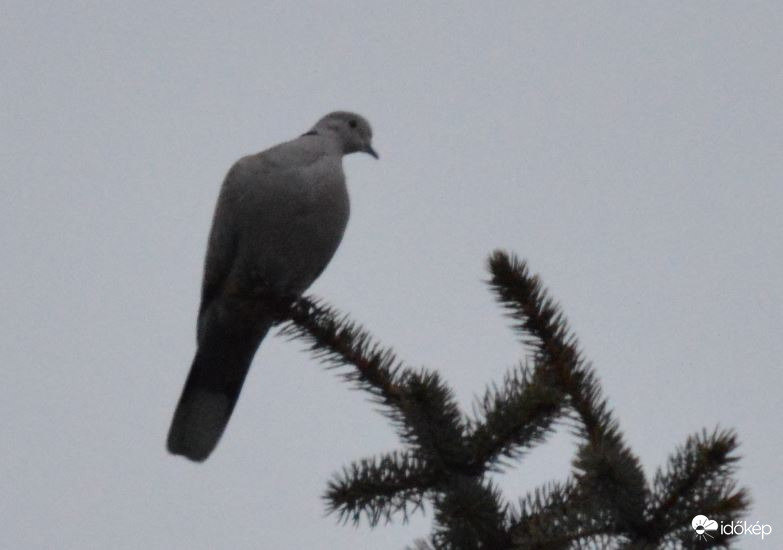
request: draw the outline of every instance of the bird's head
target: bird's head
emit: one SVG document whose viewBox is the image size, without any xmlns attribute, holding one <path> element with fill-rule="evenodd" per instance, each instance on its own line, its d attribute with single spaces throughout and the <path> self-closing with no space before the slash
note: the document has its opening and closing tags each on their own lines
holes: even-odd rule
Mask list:
<svg viewBox="0 0 783 550">
<path fill-rule="evenodd" d="M 371 155 L 377 159 L 379 156 L 372 146 L 372 129 L 365 118 L 357 114 L 344 111 L 337 111 L 329 114 L 320 119 L 312 129 L 318 133 L 332 133 L 336 135 L 342 147 L 344 155 L 356 152 L 364 152 Z"/>
</svg>

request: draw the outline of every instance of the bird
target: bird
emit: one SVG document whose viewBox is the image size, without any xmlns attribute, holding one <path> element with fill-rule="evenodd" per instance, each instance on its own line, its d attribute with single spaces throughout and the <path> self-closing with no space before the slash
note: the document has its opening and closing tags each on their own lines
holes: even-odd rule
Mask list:
<svg viewBox="0 0 783 550">
<path fill-rule="evenodd" d="M 324 270 L 339 246 L 349 218 L 350 206 L 342 160 L 345 155 L 361 151 L 379 159 L 372 145 L 372 128 L 364 117 L 348 111 L 335 111 L 323 117 L 308 131 L 297 138 L 277 145 L 259 153 L 242 157 L 230 168 L 221 186 L 209 234 L 197 323 L 197 350 L 174 413 L 167 440 L 168 452 L 200 463 L 208 458 L 217 445 L 230 419 L 255 353 L 276 319 L 274 301 L 290 302 L 300 296 Z"/>
</svg>

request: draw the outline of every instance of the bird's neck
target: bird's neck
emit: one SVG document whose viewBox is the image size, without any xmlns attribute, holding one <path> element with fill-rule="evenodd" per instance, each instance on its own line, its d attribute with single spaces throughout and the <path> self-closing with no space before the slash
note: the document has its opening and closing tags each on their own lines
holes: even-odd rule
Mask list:
<svg viewBox="0 0 783 550">
<path fill-rule="evenodd" d="M 338 135 L 331 131 L 322 129 L 314 128 L 302 136 L 304 139 L 311 139 L 316 143 L 318 147 L 328 154 L 341 155 L 346 154 L 342 141 Z"/>
</svg>

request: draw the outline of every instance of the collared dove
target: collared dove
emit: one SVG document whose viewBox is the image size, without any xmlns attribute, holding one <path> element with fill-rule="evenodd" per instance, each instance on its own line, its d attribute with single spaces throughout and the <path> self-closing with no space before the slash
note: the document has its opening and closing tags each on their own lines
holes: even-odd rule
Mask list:
<svg viewBox="0 0 783 550">
<path fill-rule="evenodd" d="M 342 164 L 343 155 L 362 151 L 379 158 L 371 144 L 372 130 L 364 117 L 349 112 L 333 112 L 320 119 L 312 129 L 298 138 L 278 145 L 260 153 L 240 158 L 228 172 L 219 194 L 208 244 L 197 328 L 197 351 L 173 418 L 167 441 L 168 451 L 196 461 L 204 461 L 216 446 L 230 418 L 255 352 L 275 320 L 268 297 L 290 300 L 302 294 L 322 272 L 333 256 L 342 238 L 349 216 L 349 201 Z"/>
</svg>

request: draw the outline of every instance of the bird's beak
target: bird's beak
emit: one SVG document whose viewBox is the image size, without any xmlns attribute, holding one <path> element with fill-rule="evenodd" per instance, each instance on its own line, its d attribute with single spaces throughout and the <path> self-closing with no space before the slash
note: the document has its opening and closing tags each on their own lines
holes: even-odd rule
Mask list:
<svg viewBox="0 0 783 550">
<path fill-rule="evenodd" d="M 379 156 L 370 143 L 367 143 L 363 149 L 361 150 L 364 152 L 372 156 L 376 159 L 379 159 Z"/>
</svg>

